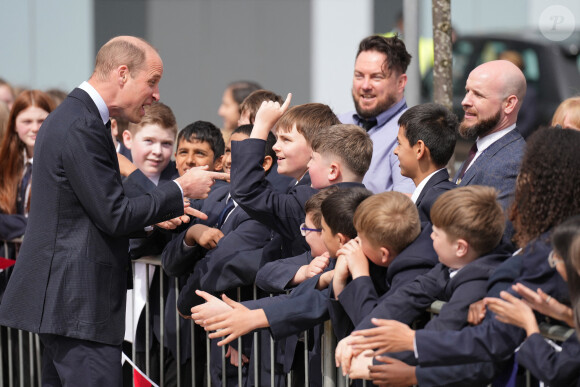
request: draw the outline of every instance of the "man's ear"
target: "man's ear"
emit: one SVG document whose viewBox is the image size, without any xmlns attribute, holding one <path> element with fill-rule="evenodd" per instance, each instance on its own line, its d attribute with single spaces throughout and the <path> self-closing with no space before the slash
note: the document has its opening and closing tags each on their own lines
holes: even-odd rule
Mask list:
<svg viewBox="0 0 580 387">
<path fill-rule="evenodd" d="M 124 130 L 122 134 L 123 142 L 123 143 L 127 149 L 131 149 L 132 139 L 132 135 L 130 131 L 128 130 Z"/>
<path fill-rule="evenodd" d="M 119 86 L 124 86 L 124 85 L 127 81 L 129 77 L 130 76 L 128 67 L 126 65 L 122 65 L 117 68 L 116 74 L 115 74 L 118 80 Z"/>
<path fill-rule="evenodd" d="M 516 106 L 518 102 L 518 97 L 515 95 L 509 95 L 505 101 L 504 101 L 506 105 L 505 104 L 504 110 L 505 114 L 509 114 L 512 113 Z"/>
<path fill-rule="evenodd" d="M 458 257 L 462 257 L 466 256 L 469 251 L 469 245 L 467 241 L 461 238 L 456 241 L 456 254 Z"/>
<path fill-rule="evenodd" d="M 403 92 L 406 85 L 408 79 L 406 74 L 401 74 L 398 79 L 397 82 L 397 88 L 402 92 Z"/>
<path fill-rule="evenodd" d="M 217 171 L 223 171 L 223 167 L 224 155 L 220 155 L 214 162 L 214 166 L 213 164 L 214 169 L 212 170 Z"/>
<path fill-rule="evenodd" d="M 268 155 L 269 156 L 265 156 L 262 166 L 265 172 L 269 171 L 272 168 L 273 164 L 273 159 L 272 157 Z"/>
</svg>

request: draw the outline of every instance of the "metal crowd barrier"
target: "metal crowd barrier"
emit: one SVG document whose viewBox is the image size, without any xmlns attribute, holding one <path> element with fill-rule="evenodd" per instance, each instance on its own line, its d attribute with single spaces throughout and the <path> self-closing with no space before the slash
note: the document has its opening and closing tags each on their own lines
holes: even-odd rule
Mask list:
<svg viewBox="0 0 580 387">
<path fill-rule="evenodd" d="M 39 337 L 30 333 L 1 327 L 5 335 L 0 337 L 0 382 L 0 387 L 31 386 L 41 385 L 41 349 Z M 145 312 L 145 374 L 151 375 L 151 358 L 149 337 L 151 332 L 150 319 L 151 312 L 150 303 L 151 297 L 159 297 L 160 308 L 159 377 L 159 386 L 165 386 L 164 380 L 166 371 L 165 367 L 164 346 L 166 340 L 164 314 L 165 308 L 172 308 L 176 310 L 177 305 L 166 305 L 165 294 L 150 295 L 148 290 L 143 314 Z M 344 387 L 349 385 L 348 377 L 342 377 L 341 370 L 335 367 L 334 356 L 336 340 L 329 320 L 324 325 L 324 331 L 321 343 L 322 359 L 321 364 L 323 387 Z M 206 334 L 205 343 L 197 343 L 194 331 L 194 324 L 192 320 L 189 328 L 191 332 L 191 372 L 192 386 L 197 387 L 196 376 L 197 372 L 205 372 L 204 384 L 211 387 L 209 350 L 210 341 Z M 254 382 L 256 386 L 274 385 L 275 380 L 274 365 L 274 340 L 270 338 L 270 381 L 260 380 L 260 357 L 265 355 L 256 350 L 260 347 L 260 332 L 253 332 L 254 356 Z M 539 328 L 544 336 L 556 341 L 565 341 L 574 331 L 573 329 L 542 323 Z M 287 386 L 296 385 L 308 385 L 310 370 L 309 371 L 308 341 L 313 339 L 304 332 L 304 382 L 296 380 L 292 371 L 285 376 Z M 146 264 L 147 279 L 152 266 L 161 269 L 160 257 L 145 257 L 136 261 Z M 207 349 L 205 370 L 197 370 L 195 359 L 201 345 Z M 178 347 L 177 352 L 176 366 L 181 365 L 181 347 L 180 316 L 175 312 L 177 331 L 176 343 Z M 226 385 L 226 367 L 225 348 L 223 348 L 221 361 L 222 371 L 222 386 Z M 238 385 L 242 385 L 242 351 L 238 350 Z M 436 315 L 444 303 L 437 301 L 427 311 Z M 169 278 L 160 274 L 160 289 L 164 290 L 164 282 Z M 178 296 L 179 292 L 177 278 L 170 278 Z M 186 385 L 181 379 L 180 372 L 176 372 L 178 387 Z M 136 360 L 136 350 L 133 344 L 131 359 Z M 133 323 L 137 324 L 138 316 L 133 315 Z M 16 343 L 17 351 L 3 350 L 13 348 Z M 254 300 L 257 296 L 256 286 L 254 286 Z M 0 274 L 9 277 L 9 271 Z M 238 341 L 238 348 L 241 348 L 241 337 Z M 238 288 L 238 302 L 241 296 Z"/>
</svg>

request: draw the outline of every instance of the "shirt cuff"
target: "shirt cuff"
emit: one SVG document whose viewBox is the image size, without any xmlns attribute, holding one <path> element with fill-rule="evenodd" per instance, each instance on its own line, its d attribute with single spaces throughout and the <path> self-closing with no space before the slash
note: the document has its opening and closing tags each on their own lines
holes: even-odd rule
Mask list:
<svg viewBox="0 0 580 387">
<path fill-rule="evenodd" d="M 184 195 L 183 190 L 179 183 L 178 184 L 177 180 L 173 180 L 175 183 L 179 188 L 181 192 L 182 197 L 182 199 Z"/>
<path fill-rule="evenodd" d="M 187 252 L 194 248 L 194 246 L 190 246 L 186 244 L 185 240 L 183 240 L 182 243 L 182 248 L 183 252 Z"/>
<path fill-rule="evenodd" d="M 416 334 L 415 337 L 413 339 L 413 348 L 415 357 L 418 361 L 418 352 L 416 342 Z"/>
</svg>

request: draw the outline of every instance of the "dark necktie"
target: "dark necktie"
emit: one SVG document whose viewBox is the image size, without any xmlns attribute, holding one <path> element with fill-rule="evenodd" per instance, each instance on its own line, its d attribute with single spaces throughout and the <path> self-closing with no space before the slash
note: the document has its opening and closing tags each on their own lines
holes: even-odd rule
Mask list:
<svg viewBox="0 0 580 387">
<path fill-rule="evenodd" d="M 377 125 L 377 120 L 376 118 L 366 119 L 360 118 L 359 121 L 359 126 L 360 126 L 366 130 L 367 132 L 372 128 Z"/>
<path fill-rule="evenodd" d="M 32 168 L 32 164 L 28 161 L 25 166 L 25 170 L 21 182 L 18 199 L 21 214 L 25 214 L 28 212 L 27 209 L 28 204 L 27 195 L 27 191 L 31 181 Z"/>
<path fill-rule="evenodd" d="M 216 228 L 221 229 L 226 219 L 229 214 L 233 209 L 235 206 L 233 199 L 232 200 L 231 195 L 227 200 L 225 208 L 222 211 L 219 216 L 218 221 Z"/>
<path fill-rule="evenodd" d="M 466 172 L 468 168 L 475 156 L 477 152 L 477 145 L 475 142 L 469 151 L 467 159 L 464 162 L 461 170 L 456 181 L 457 184 L 461 184 L 460 183 Z"/>
</svg>

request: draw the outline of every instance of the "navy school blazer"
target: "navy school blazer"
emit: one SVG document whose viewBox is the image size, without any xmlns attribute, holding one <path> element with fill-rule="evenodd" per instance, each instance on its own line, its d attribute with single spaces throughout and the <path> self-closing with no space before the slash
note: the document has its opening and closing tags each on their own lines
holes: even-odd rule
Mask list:
<svg viewBox="0 0 580 387">
<path fill-rule="evenodd" d="M 518 345 L 522 343 L 525 337 L 525 332 L 521 329 L 512 325 L 502 323 L 495 319 L 494 314 L 488 311 L 485 319 L 479 326 L 466 327 L 459 331 L 438 331 L 420 330 L 416 332 L 416 342 L 419 364 L 423 366 L 430 366 L 484 362 L 495 362 L 504 360 L 510 357 Z M 555 269 L 550 268 L 546 259 L 551 250 L 548 231 L 528 244 L 520 253 L 509 258 L 499 266 L 490 278 L 490 282 L 497 278 L 504 278 L 504 290 L 512 291 L 508 288 L 511 283 L 520 282 L 533 289 L 540 288 L 560 301 L 564 301 L 567 297 L 567 286 Z M 514 273 L 512 266 L 516 266 L 518 275 L 510 281 L 501 273 L 505 272 Z M 488 289 L 495 289 L 494 283 L 489 282 Z"/>
<path fill-rule="evenodd" d="M 317 190 L 310 186 L 310 178 L 307 173 L 297 184 L 289 189 L 287 193 L 280 193 L 273 189 L 266 180 L 262 164 L 264 157 L 265 140 L 257 139 L 247 139 L 243 141 L 232 141 L 231 195 L 234 199 L 252 218 L 257 220 L 273 230 L 279 237 L 273 239 L 277 241 L 264 249 L 264 263 L 275 259 L 298 255 L 310 249 L 300 233 L 299 226 L 305 220 L 304 204 Z M 275 254 L 273 258 L 269 256 L 270 253 Z"/>
<path fill-rule="evenodd" d="M 431 222 L 430 213 L 431 207 L 439 196 L 443 193 L 458 186 L 453 182 L 449 181 L 449 175 L 447 169 L 441 169 L 434 174 L 425 185 L 415 203 L 418 209 L 420 220 L 423 222 Z"/>
<path fill-rule="evenodd" d="M 467 325 L 467 314 L 469 307 L 473 302 L 483 299 L 486 294 L 488 280 L 490 276 L 501 263 L 511 256 L 511 251 L 503 245 L 499 245 L 491 252 L 469 263 L 450 278 L 449 268 L 440 262 L 426 274 L 418 276 L 411 282 L 403 286 L 381 301 L 373 311 L 357 326 L 357 330 L 375 327 L 369 319 L 373 318 L 390 319 L 409 324 L 422 314 L 433 302 L 438 300 L 446 302 L 439 314 L 431 319 L 424 328 L 433 330 L 460 329 Z"/>
<path fill-rule="evenodd" d="M 347 284 L 339 296 L 338 302 L 332 294 L 328 301 L 330 314 L 334 329 L 338 339 L 347 336 L 352 330 L 357 325 L 384 299 L 401 287 L 412 281 L 418 276 L 426 273 L 438 263 L 438 258 L 433 248 L 433 244 L 430 235 L 433 227 L 425 221 L 422 225 L 421 235 L 400 253 L 386 269 L 375 266 L 376 270 L 371 271 L 371 277 L 360 277 Z"/>
<path fill-rule="evenodd" d="M 197 245 L 186 251 L 182 248 L 186 230 L 169 243 L 162 255 L 162 263 L 167 272 L 173 275 L 180 275 L 191 273 L 178 298 L 178 308 L 182 314 L 189 315 L 191 307 L 202 301 L 195 293 L 195 289 L 200 289 L 214 294 L 245 285 L 252 285 L 261 259 L 262 248 L 270 239 L 270 231 L 265 225 L 253 219 L 238 205 L 229 215 L 221 230 L 225 234 L 215 248 L 209 251 Z M 206 200 L 201 211 L 211 213 L 210 219 L 200 222 L 215 228 L 219 214 L 225 207 L 230 187 L 226 186 L 216 189 Z"/>
</svg>

